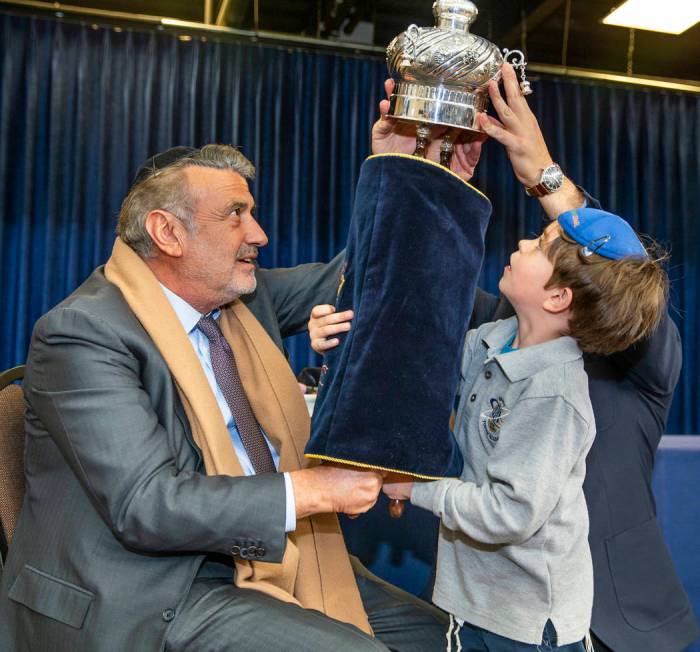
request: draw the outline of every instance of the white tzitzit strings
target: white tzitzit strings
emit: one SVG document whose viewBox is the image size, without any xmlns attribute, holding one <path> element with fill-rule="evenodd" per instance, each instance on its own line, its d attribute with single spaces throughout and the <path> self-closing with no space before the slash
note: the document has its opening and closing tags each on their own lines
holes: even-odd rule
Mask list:
<svg viewBox="0 0 700 652">
<path fill-rule="evenodd" d="M 446 633 L 447 645 L 446 652 L 452 652 L 452 638 L 454 637 L 456 644 L 456 652 L 462 652 L 462 646 L 459 633 L 465 621 L 456 618 L 451 614 L 449 614 L 450 618 L 450 625 L 447 634 Z"/>
</svg>

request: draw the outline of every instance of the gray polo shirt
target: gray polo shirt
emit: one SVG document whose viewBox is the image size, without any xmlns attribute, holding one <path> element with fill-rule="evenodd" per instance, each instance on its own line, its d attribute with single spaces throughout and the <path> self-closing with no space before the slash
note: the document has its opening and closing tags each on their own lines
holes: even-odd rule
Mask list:
<svg viewBox="0 0 700 652">
<path fill-rule="evenodd" d="M 562 337 L 546 343 L 503 354 L 502 349 L 518 328 L 516 317 L 485 325 L 467 334 L 461 370 L 460 399 L 454 430 L 466 462 L 461 478 L 414 484 L 410 502 L 435 513 L 441 520 L 434 602 L 458 618 L 510 639 L 532 644 L 540 644 L 547 619 L 551 619 L 557 631 L 559 646 L 582 640 L 589 629 L 593 594 L 592 564 L 587 539 L 589 518 L 582 488 L 585 472 L 585 459 L 596 432 L 580 348 L 571 337 Z"/>
</svg>

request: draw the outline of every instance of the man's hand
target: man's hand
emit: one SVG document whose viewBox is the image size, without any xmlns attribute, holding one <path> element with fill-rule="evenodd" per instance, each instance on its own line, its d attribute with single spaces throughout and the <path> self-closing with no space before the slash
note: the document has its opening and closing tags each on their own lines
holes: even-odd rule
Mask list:
<svg viewBox="0 0 700 652">
<path fill-rule="evenodd" d="M 497 83 L 493 81 L 489 84 L 489 94 L 500 121 L 481 113 L 478 117 L 480 127 L 492 138 L 504 145 L 516 176 L 526 189 L 538 184 L 543 170 L 554 162 L 550 154 L 538 123 L 520 89 L 516 74 L 512 66 L 506 63 L 502 66 L 502 74 L 506 97 L 502 97 Z M 554 193 L 540 198 L 540 203 L 550 219 L 555 219 L 563 212 L 581 207 L 585 201 L 583 195 L 567 177 L 562 187 Z"/>
<path fill-rule="evenodd" d="M 380 101 L 379 107 L 380 117 L 374 125 L 372 131 L 372 154 L 379 154 L 395 153 L 412 155 L 416 148 L 416 124 L 387 117 L 390 105 L 389 99 Z M 482 145 L 487 135 L 464 131 L 459 131 L 454 147 L 454 151 L 450 169 L 467 182 L 472 178 L 480 157 Z M 441 138 L 447 131 L 446 127 L 434 126 L 432 130 L 432 139 L 427 152 L 426 158 L 435 162 L 440 163 Z M 386 98 L 391 96 L 395 83 L 391 78 L 385 81 Z"/>
<path fill-rule="evenodd" d="M 366 471 L 348 467 L 325 464 L 311 468 L 290 472 L 294 492 L 297 519 L 320 513 L 336 512 L 345 513 L 351 516 L 366 512 L 376 503 L 382 484 L 382 474 L 375 471 Z"/>
<path fill-rule="evenodd" d="M 308 325 L 308 329 L 311 346 L 315 352 L 322 354 L 339 344 L 339 339 L 332 336 L 351 330 L 351 324 L 354 314 L 352 310 L 336 313 L 334 306 L 328 304 L 316 305 L 312 310 Z"/>
</svg>

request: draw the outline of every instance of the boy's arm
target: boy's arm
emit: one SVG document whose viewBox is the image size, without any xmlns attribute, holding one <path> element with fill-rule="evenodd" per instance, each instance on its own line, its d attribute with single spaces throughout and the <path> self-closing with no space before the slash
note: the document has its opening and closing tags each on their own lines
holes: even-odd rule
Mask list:
<svg viewBox="0 0 700 652">
<path fill-rule="evenodd" d="M 411 503 L 434 512 L 448 529 L 459 531 L 479 542 L 490 544 L 517 544 L 530 538 L 541 528 L 559 501 L 563 488 L 572 473 L 580 473 L 582 482 L 585 468 L 578 462 L 584 458 L 592 440 L 592 428 L 574 408 L 561 397 L 527 398 L 517 403 L 505 420 L 487 466 L 487 480 L 481 485 L 456 479 L 449 479 L 428 483 L 414 483 L 411 494 Z"/>
</svg>

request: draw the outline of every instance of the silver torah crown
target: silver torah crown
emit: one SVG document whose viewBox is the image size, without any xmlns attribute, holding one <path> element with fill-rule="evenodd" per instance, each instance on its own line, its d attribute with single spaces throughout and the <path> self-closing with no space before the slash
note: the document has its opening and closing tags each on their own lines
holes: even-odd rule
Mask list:
<svg viewBox="0 0 700 652">
<path fill-rule="evenodd" d="M 390 76 L 396 83 L 390 102 L 389 115 L 403 120 L 442 125 L 475 131 L 481 131 L 477 125 L 477 114 L 486 110 L 488 103 L 488 85 L 491 80 L 499 81 L 504 58 L 497 46 L 485 39 L 470 33 L 469 28 L 478 15 L 478 8 L 469 0 L 436 0 L 432 6 L 437 26 L 429 28 L 413 25 L 393 39 L 387 49 L 387 64 Z M 531 93 L 524 71 L 525 62 L 521 52 L 521 60 L 512 62 L 521 69 L 523 95 Z M 516 51 L 511 51 L 508 56 L 515 55 Z"/>
</svg>

